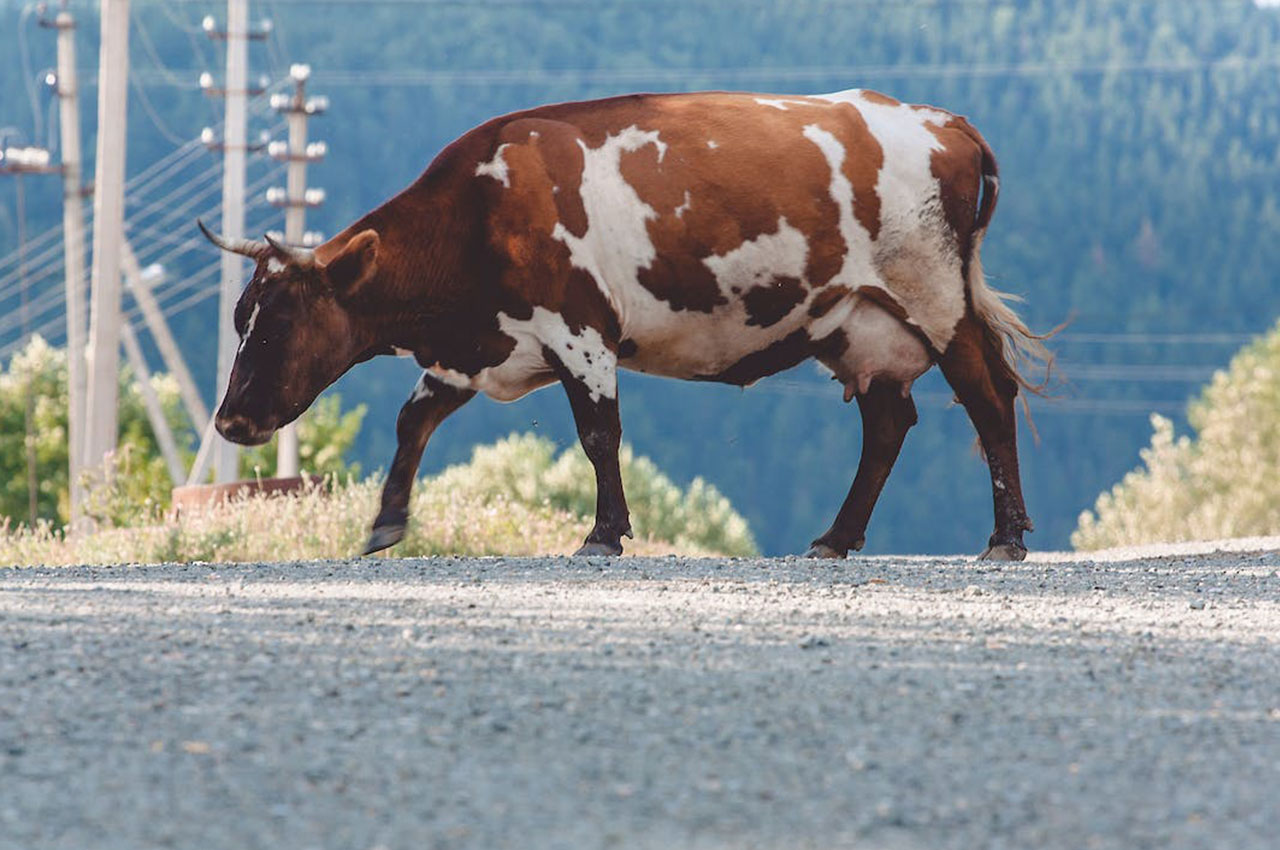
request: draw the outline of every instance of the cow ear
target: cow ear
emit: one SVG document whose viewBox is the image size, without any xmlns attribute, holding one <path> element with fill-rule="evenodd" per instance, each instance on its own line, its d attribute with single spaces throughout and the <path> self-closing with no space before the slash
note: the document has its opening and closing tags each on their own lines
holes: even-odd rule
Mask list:
<svg viewBox="0 0 1280 850">
<path fill-rule="evenodd" d="M 380 240 L 376 231 L 368 229 L 352 237 L 338 255 L 327 264 L 325 269 L 330 284 L 335 294 L 340 298 L 345 299 L 355 297 L 361 288 L 375 276 L 377 269 L 377 257 L 380 244 Z"/>
</svg>

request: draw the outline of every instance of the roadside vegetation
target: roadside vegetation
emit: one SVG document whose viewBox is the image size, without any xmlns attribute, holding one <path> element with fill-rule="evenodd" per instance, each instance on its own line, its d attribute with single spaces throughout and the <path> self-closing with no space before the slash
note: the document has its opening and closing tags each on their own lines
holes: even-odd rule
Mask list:
<svg viewBox="0 0 1280 850">
<path fill-rule="evenodd" d="M 1241 350 L 1190 406 L 1187 416 L 1196 436 L 1176 436 L 1171 420 L 1153 414 L 1153 433 L 1149 447 L 1141 451 L 1142 464 L 1108 492 L 1101 494 L 1093 510 L 1082 513 L 1071 543 L 1078 549 L 1095 549 L 1132 544 L 1280 534 L 1280 322 L 1272 331 Z"/>
<path fill-rule="evenodd" d="M 319 400 L 299 423 L 301 465 L 309 473 L 323 476 L 323 483 L 287 496 L 250 497 L 176 516 L 170 509 L 170 483 L 131 375 L 122 374 L 120 444 L 107 473 L 87 481 L 87 511 L 97 531 L 67 538 L 66 354 L 36 337 L 0 374 L 0 565 L 193 561 L 253 561 L 351 557 L 361 552 L 378 505 L 382 476 L 365 477 L 344 459 L 357 437 L 365 410 L 343 411 L 336 395 Z M 387 553 L 394 556 L 568 553 L 576 549 L 591 527 L 595 505 L 594 472 L 578 445 L 558 453 L 550 440 L 532 435 L 512 435 L 494 444 L 475 448 L 471 461 L 419 482 L 411 504 L 411 522 L 405 540 Z M 745 520 L 716 489 L 700 479 L 681 489 L 648 460 L 623 447 L 622 470 L 637 539 L 625 545 L 631 554 L 753 555 L 758 549 Z M 188 465 L 195 452 L 195 434 L 182 411 L 174 381 L 158 374 L 152 379 Z M 244 478 L 266 477 L 274 464 L 274 442 L 242 453 L 241 472 Z M 28 481 L 36 481 L 36 522 L 30 523 Z"/>
</svg>

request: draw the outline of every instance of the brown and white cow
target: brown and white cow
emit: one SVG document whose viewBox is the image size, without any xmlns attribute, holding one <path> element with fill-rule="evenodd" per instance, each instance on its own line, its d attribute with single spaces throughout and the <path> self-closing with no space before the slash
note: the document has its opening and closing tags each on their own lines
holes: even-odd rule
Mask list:
<svg viewBox="0 0 1280 850">
<path fill-rule="evenodd" d="M 234 314 L 242 342 L 217 419 L 219 432 L 237 443 L 258 444 L 303 412 L 321 391 L 359 361 L 395 350 L 411 352 L 426 370 L 397 419 L 398 446 L 367 551 L 388 547 L 403 537 L 411 484 L 429 436 L 440 422 L 479 392 L 508 402 L 555 381 L 563 384 L 597 481 L 597 521 L 578 554 L 619 554 L 631 527 L 619 472 L 618 367 L 678 378 L 745 385 L 814 357 L 828 368 L 862 410 L 863 450 L 855 481 L 832 526 L 812 543 L 810 556 L 841 557 L 862 545 L 870 513 L 915 417 L 911 383 L 937 362 L 976 426 L 994 484 L 995 530 L 983 557 L 1024 558 L 1023 531 L 1031 529 L 1019 485 L 1014 399 L 1023 380 L 1015 364 L 1025 355 L 1048 358 L 1041 343 L 983 279 L 978 250 L 998 198 L 997 164 L 988 145 L 963 117 L 860 89 L 817 96 L 768 96 L 738 93 L 638 95 L 541 107 L 495 119 L 469 132 L 442 151 L 414 184 L 312 252 L 266 243 L 214 241 L 258 261 Z"/>
</svg>

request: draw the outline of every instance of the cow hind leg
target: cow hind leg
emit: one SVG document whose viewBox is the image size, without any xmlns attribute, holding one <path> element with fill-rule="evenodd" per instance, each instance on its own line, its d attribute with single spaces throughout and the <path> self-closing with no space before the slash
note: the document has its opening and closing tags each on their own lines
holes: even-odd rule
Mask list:
<svg viewBox="0 0 1280 850">
<path fill-rule="evenodd" d="M 805 557 L 822 558 L 844 558 L 849 550 L 860 550 L 864 543 L 866 528 L 877 500 L 897 458 L 907 432 L 917 422 L 917 412 L 912 397 L 903 393 L 901 386 L 876 380 L 858 399 L 863 427 L 863 445 L 859 465 L 851 488 L 831 527 L 813 542 Z"/>
<path fill-rule="evenodd" d="M 959 323 L 954 337 L 939 362 L 945 377 L 976 428 L 989 469 L 992 482 L 995 529 L 980 559 L 1003 560 L 1022 560 L 1027 553 L 1022 534 L 1033 529 L 1022 496 L 1017 447 L 1015 398 L 1020 387 L 1005 365 L 1001 353 L 992 337 L 971 314 Z"/>
<path fill-rule="evenodd" d="M 594 526 L 575 555 L 620 555 L 622 551 L 621 536 L 633 537 L 621 477 L 619 455 L 621 432 L 615 368 L 609 365 L 613 353 L 604 350 L 597 352 L 592 368 L 597 371 L 589 386 L 583 375 L 575 374 L 555 352 L 547 348 L 544 354 L 564 387 L 570 403 L 581 444 L 595 471 L 597 490 L 596 518 Z"/>
<path fill-rule="evenodd" d="M 450 386 L 423 372 L 411 396 L 402 407 L 397 419 L 397 450 L 381 495 L 381 505 L 363 554 L 368 555 L 387 548 L 402 540 L 407 526 L 410 495 L 423 452 L 431 435 L 440 423 L 475 395 L 474 391 Z"/>
</svg>

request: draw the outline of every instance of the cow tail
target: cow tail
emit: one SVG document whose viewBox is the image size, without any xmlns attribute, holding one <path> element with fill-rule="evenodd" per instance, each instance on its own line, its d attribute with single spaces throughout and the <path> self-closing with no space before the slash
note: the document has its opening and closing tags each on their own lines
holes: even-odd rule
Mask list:
<svg viewBox="0 0 1280 850">
<path fill-rule="evenodd" d="M 1043 342 L 1057 331 L 1039 335 L 1032 331 L 1009 304 L 1022 300 L 1018 296 L 1002 292 L 988 286 L 983 272 L 980 255 L 981 244 L 995 209 L 999 193 L 999 171 L 993 152 L 984 138 L 966 122 L 965 127 L 981 151 L 982 194 L 971 242 L 966 282 L 973 311 L 985 330 L 991 349 L 996 356 L 990 365 L 1008 380 L 1034 394 L 1044 395 L 1053 365 L 1053 356 Z M 1029 371 L 1041 372 L 1041 377 L 1034 381 L 1027 377 Z"/>
</svg>

